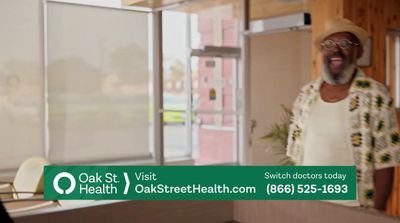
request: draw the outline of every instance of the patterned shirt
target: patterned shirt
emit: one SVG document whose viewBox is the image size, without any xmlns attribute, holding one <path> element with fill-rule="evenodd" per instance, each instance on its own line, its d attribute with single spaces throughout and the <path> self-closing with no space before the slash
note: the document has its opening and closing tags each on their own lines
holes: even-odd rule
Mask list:
<svg viewBox="0 0 400 223">
<path fill-rule="evenodd" d="M 396 166 L 400 164 L 400 137 L 397 125 L 397 119 L 393 101 L 386 89 L 384 85 L 370 78 L 366 77 L 362 70 L 358 69 L 358 71 L 349 90 L 349 103 L 347 111 L 348 112 L 350 131 L 349 143 L 352 149 L 357 170 L 358 196 L 361 206 L 368 207 L 373 207 L 375 193 L 373 179 L 375 170 L 385 168 Z M 293 116 L 290 124 L 287 150 L 287 154 L 297 165 L 301 165 L 304 151 L 304 138 L 305 122 L 313 106 L 317 99 L 322 81 L 320 78 L 303 87 L 295 101 L 293 109 Z"/>
</svg>

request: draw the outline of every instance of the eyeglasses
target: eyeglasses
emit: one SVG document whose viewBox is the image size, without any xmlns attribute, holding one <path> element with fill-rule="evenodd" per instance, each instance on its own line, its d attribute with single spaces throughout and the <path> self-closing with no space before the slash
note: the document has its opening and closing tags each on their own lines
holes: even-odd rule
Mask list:
<svg viewBox="0 0 400 223">
<path fill-rule="evenodd" d="M 342 39 L 338 41 L 329 40 L 325 40 L 322 44 L 321 42 L 321 47 L 328 50 L 332 50 L 335 46 L 336 45 L 340 47 L 340 48 L 344 50 L 349 48 L 353 45 L 359 46 L 358 45 L 360 44 L 351 41 L 347 39 Z"/>
</svg>

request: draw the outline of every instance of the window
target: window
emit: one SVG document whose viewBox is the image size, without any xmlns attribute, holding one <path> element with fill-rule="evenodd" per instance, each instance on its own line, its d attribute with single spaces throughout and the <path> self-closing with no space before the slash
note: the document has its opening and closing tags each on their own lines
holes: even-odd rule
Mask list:
<svg viewBox="0 0 400 223">
<path fill-rule="evenodd" d="M 149 159 L 153 154 L 149 141 L 151 136 L 151 105 L 149 61 L 149 17 L 148 10 L 134 11 L 123 8 L 120 1 L 87 1 L 79 0 L 51 1 L 34 0 L 30 1 L 0 1 L 0 26 L 3 30 L 0 45 L 0 114 L 1 131 L 0 138 L 2 144 L 0 150 L 2 157 L 0 170 L 15 170 L 25 159 L 35 156 L 42 156 L 57 164 L 70 163 L 93 163 L 143 159 Z"/>
<path fill-rule="evenodd" d="M 185 158 L 191 157 L 188 134 L 190 134 L 185 124 L 186 115 L 190 114 L 188 106 L 188 98 L 191 96 L 186 93 L 190 87 L 187 82 L 187 72 L 188 42 L 187 38 L 188 22 L 188 14 L 181 12 L 164 11 L 162 15 L 163 17 L 163 83 L 164 87 L 163 92 L 163 119 L 164 141 L 163 145 L 164 149 L 165 158 L 170 159 L 186 157 Z"/>
<path fill-rule="evenodd" d="M 44 109 L 43 90 L 43 65 L 42 34 L 43 30 L 41 10 L 42 6 L 40 0 L 25 1 L 17 0 L 11 1 L 0 1 L 0 26 L 1 30 L 0 51 L 0 140 L 1 143 L 0 152 L 2 158 L 0 164 L 0 169 L 12 169 L 16 168 L 27 158 L 34 156 L 44 156 L 44 135 L 43 131 L 44 127 L 43 114 Z"/>
<path fill-rule="evenodd" d="M 0 2 L 2 38 L 0 42 L 0 124 L 1 155 L 0 170 L 14 170 L 26 159 L 33 156 L 45 157 L 55 164 L 126 163 L 163 163 L 163 158 L 187 158 L 195 160 L 196 164 L 233 163 L 237 161 L 238 135 L 238 113 L 236 103 L 238 87 L 238 63 L 240 52 L 226 53 L 227 48 L 238 49 L 239 19 L 240 0 L 228 0 L 222 5 L 215 1 L 201 1 L 189 4 L 179 4 L 179 11 L 169 12 L 163 11 L 163 28 L 167 30 L 164 41 L 163 88 L 160 87 L 158 59 L 161 51 L 159 44 L 159 13 L 147 8 L 122 6 L 120 0 L 15 0 Z M 162 130 L 158 127 L 161 123 L 159 113 L 160 108 L 163 114 Z M 163 98 L 163 107 L 159 108 L 160 94 Z M 207 29 L 207 22 L 212 22 L 211 29 Z M 206 48 L 212 46 L 212 52 Z"/>
<path fill-rule="evenodd" d="M 120 160 L 129 159 L 150 158 L 149 143 L 149 108 L 148 33 L 147 27 L 148 21 L 147 13 L 135 12 L 131 11 L 60 3 L 54 2 L 47 2 L 47 16 L 48 64 L 47 75 L 48 79 L 49 133 L 49 157 L 51 161 L 58 163 L 70 163 Z"/>
</svg>

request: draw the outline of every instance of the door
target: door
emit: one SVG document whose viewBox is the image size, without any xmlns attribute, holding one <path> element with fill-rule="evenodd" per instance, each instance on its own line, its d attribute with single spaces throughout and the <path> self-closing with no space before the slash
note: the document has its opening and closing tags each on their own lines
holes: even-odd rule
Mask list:
<svg viewBox="0 0 400 223">
<path fill-rule="evenodd" d="M 236 58 L 224 57 L 212 57 L 206 52 L 197 53 L 192 51 L 191 75 L 192 87 L 192 103 L 193 119 L 191 128 L 192 130 L 192 142 L 193 156 L 198 164 L 233 163 L 237 161 L 238 138 L 238 113 L 236 108 L 237 76 L 237 62 Z"/>
<path fill-rule="evenodd" d="M 163 11 L 163 61 L 164 65 L 163 74 L 163 128 L 165 157 L 166 161 L 183 158 L 192 159 L 195 165 L 237 163 L 238 139 L 238 125 L 237 98 L 236 94 L 238 89 L 238 62 L 241 57 L 239 43 L 240 18 L 241 0 L 234 0 L 221 4 L 217 4 L 213 1 L 204 2 L 200 1 L 176 8 L 171 11 Z"/>
<path fill-rule="evenodd" d="M 261 139 L 269 130 L 272 124 L 280 122 L 284 114 L 280 104 L 290 108 L 302 85 L 311 79 L 311 33 L 308 31 L 289 31 L 250 37 L 250 99 L 251 134 L 249 144 L 253 159 L 253 164 L 263 165 L 268 164 L 277 164 L 277 160 L 283 157 L 266 151 L 272 145 Z"/>
</svg>

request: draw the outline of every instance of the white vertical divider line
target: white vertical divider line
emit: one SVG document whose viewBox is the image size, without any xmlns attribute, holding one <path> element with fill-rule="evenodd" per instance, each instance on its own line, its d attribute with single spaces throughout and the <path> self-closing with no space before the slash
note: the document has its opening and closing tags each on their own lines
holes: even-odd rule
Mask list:
<svg viewBox="0 0 400 223">
<path fill-rule="evenodd" d="M 238 95 L 239 91 L 239 75 L 241 74 L 240 70 L 239 61 L 241 57 L 242 51 L 243 53 L 240 40 L 241 39 L 240 35 L 242 35 L 242 26 L 241 24 L 243 19 L 241 15 L 237 24 L 236 23 L 237 37 L 237 43 L 240 50 L 241 48 L 239 55 L 233 59 L 234 63 L 233 65 L 232 63 L 232 69 L 234 72 L 232 75 L 232 109 L 235 113 L 233 116 L 233 127 L 234 131 L 233 144 L 235 147 L 234 156 L 234 160 L 237 164 L 239 160 L 239 151 L 241 147 L 240 144 L 240 122 L 239 122 L 241 114 L 238 101 L 239 99 Z M 241 9 L 245 6 L 242 4 L 240 4 L 240 9 Z"/>
<path fill-rule="evenodd" d="M 43 132 L 44 157 L 49 160 L 50 145 L 49 138 L 49 108 L 48 85 L 48 25 L 47 21 L 48 19 L 48 15 L 47 11 L 48 9 L 47 0 L 43 0 L 42 2 L 43 16 L 43 72 L 43 107 L 44 111 L 43 112 Z"/>
<path fill-rule="evenodd" d="M 231 78 L 232 90 L 232 109 L 234 112 L 232 123 L 234 131 L 233 140 L 233 144 L 235 149 L 234 154 L 234 161 L 237 162 L 239 157 L 239 156 L 238 152 L 240 147 L 239 142 L 240 137 L 239 136 L 239 118 L 241 114 L 238 111 L 238 102 L 237 104 L 238 96 L 238 77 L 239 71 L 238 58 L 234 58 L 233 61 L 232 67 L 233 73 Z M 240 34 L 239 27 L 237 27 L 238 32 L 237 32 L 239 36 Z"/>
<path fill-rule="evenodd" d="M 240 115 L 239 118 L 239 147 L 237 152 L 238 156 L 238 161 L 240 165 L 245 165 L 250 163 L 252 154 L 249 147 L 250 137 L 250 99 L 250 79 L 248 63 L 249 52 L 248 49 L 249 41 L 249 37 L 245 33 L 248 29 L 249 17 L 248 19 L 249 7 L 249 0 L 242 0 L 242 5 L 240 29 L 239 41 L 239 45 L 241 49 L 240 59 L 238 61 L 239 73 L 239 77 L 238 82 L 240 90 L 239 99 L 237 108 Z"/>
<path fill-rule="evenodd" d="M 192 136 L 193 138 L 192 129 L 192 81 L 191 58 L 191 19 L 190 14 L 186 14 L 186 54 L 185 75 L 184 73 L 185 79 L 185 87 L 186 101 L 185 124 L 187 132 L 187 150 L 191 158 L 192 156 L 193 158 L 193 143 Z"/>
<path fill-rule="evenodd" d="M 148 13 L 148 23 L 147 21 L 148 29 L 147 31 L 148 35 L 148 61 L 149 83 L 149 87 L 148 91 L 149 99 L 149 104 L 152 104 L 152 106 L 147 106 L 150 108 L 152 107 L 153 109 L 149 111 L 149 115 L 151 111 L 152 116 L 151 123 L 152 126 L 150 126 L 148 132 L 149 130 L 149 151 L 153 156 L 152 158 L 154 162 L 155 160 L 155 127 L 155 114 L 156 108 L 153 106 L 155 105 L 154 100 L 155 95 L 154 74 L 154 63 L 153 59 L 154 59 L 153 53 L 154 55 L 153 44 L 153 18 L 154 20 L 153 15 L 152 13 Z"/>
</svg>

